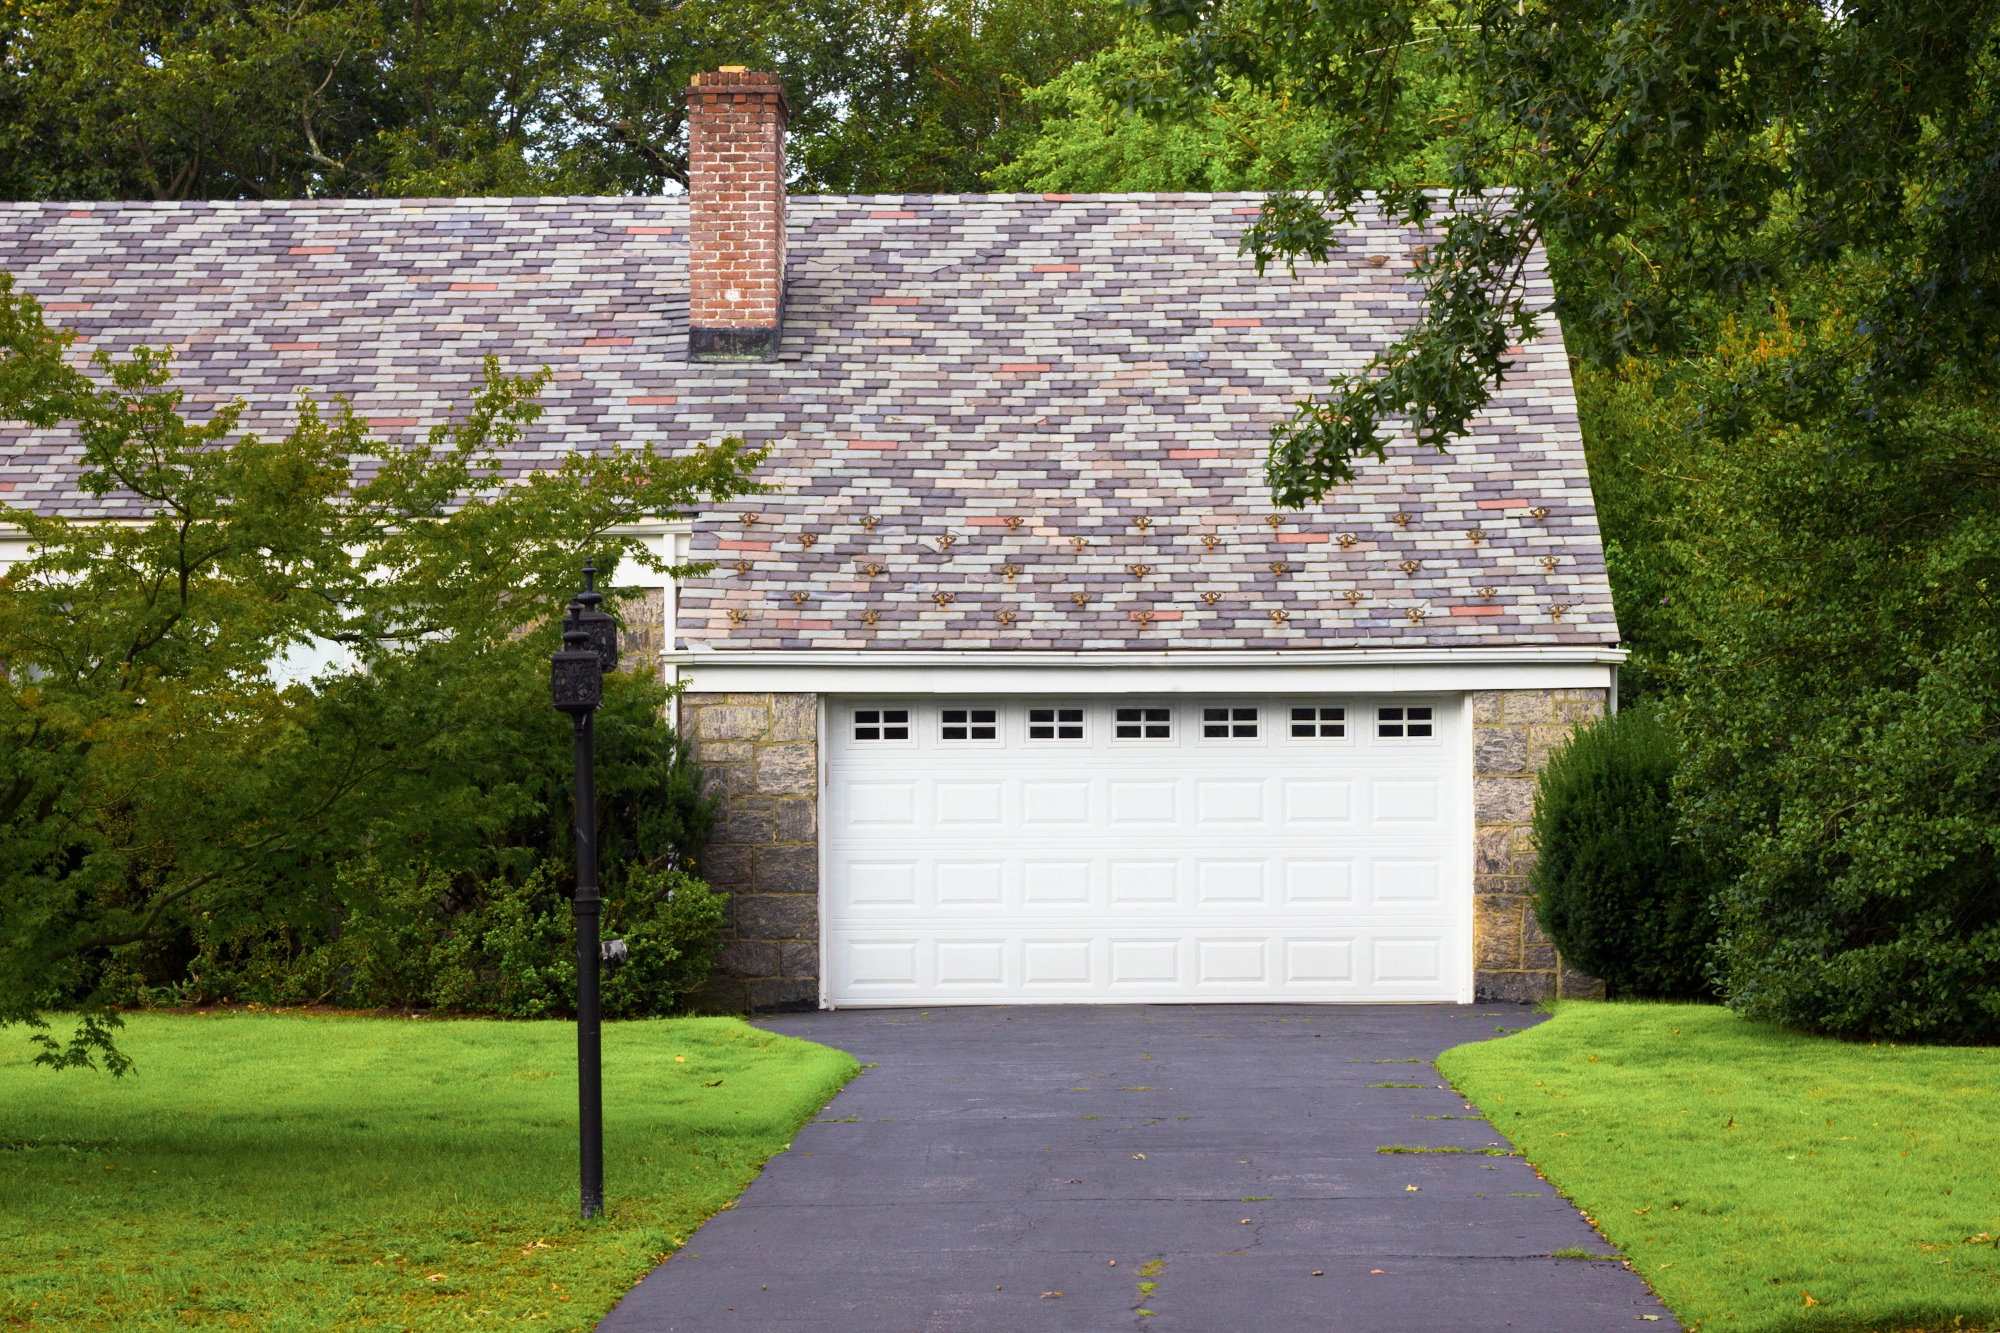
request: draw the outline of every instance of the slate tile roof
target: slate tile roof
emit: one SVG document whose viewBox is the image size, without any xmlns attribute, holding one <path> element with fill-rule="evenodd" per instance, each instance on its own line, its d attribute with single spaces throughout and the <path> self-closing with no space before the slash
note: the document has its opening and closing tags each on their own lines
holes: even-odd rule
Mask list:
<svg viewBox="0 0 2000 1333">
<path fill-rule="evenodd" d="M 686 204 L 662 198 L 159 204 L 0 204 L 0 264 L 97 348 L 172 342 L 191 411 L 243 396 L 246 429 L 282 433 L 299 392 L 347 395 L 386 441 L 411 441 L 468 397 L 486 353 L 511 370 L 554 369 L 545 416 L 509 459 L 523 470 L 614 440 L 681 448 L 731 435 L 774 445 L 769 495 L 699 515 L 692 548 L 716 569 L 681 586 L 675 646 L 726 649 L 1261 649 L 1614 644 L 1616 632 L 1564 351 L 1555 328 L 1524 349 L 1491 411 L 1449 455 L 1403 443 L 1312 512 L 1275 512 L 1261 478 L 1269 426 L 1336 369 L 1359 366 L 1415 313 L 1414 234 L 1364 218 L 1330 263 L 1259 275 L 1236 247 L 1258 195 L 795 197 L 782 352 L 771 364 L 723 365 L 686 361 Z M 0 501 L 73 516 L 137 516 L 136 499 L 80 493 L 72 438 L 11 425 L 0 429 Z"/>
</svg>

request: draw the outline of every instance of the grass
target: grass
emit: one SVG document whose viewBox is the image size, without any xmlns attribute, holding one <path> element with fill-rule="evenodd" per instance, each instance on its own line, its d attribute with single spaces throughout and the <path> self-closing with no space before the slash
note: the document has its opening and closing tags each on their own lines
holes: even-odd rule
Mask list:
<svg viewBox="0 0 2000 1333">
<path fill-rule="evenodd" d="M 1790 1333 L 1807 1330 L 1987 1329 L 2000 1321 L 2000 1129 L 2000 1050 L 1853 1044 L 1796 1035 L 1708 1006 L 1567 1002 L 1530 1032 L 1448 1050 L 1437 1065 L 1553 1184 L 1574 1200 L 1685 1323 L 1709 1333 Z"/>
<path fill-rule="evenodd" d="M 566 1023 L 406 1020 L 215 1012 L 207 1016 L 133 1016 L 121 1040 L 138 1065 L 126 1079 L 36 1069 L 18 1031 L 0 1045 L 0 1320 L 11 1330 L 134 1330 L 201 1327 L 299 1333 L 370 1329 L 590 1328 L 632 1283 L 735 1195 L 858 1068 L 844 1053 L 760 1031 L 732 1018 L 615 1023 L 605 1028 L 606 1220 L 586 1225 L 576 1219 L 574 1027 Z"/>
</svg>

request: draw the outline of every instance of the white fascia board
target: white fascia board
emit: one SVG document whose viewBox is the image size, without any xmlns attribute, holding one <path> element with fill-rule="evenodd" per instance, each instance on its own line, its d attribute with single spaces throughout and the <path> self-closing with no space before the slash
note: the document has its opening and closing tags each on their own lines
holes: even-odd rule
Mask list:
<svg viewBox="0 0 2000 1333">
<path fill-rule="evenodd" d="M 677 679 L 696 692 L 776 692 L 851 695 L 1068 694 L 1193 694 L 1230 692 L 1425 693 L 1503 689 L 1609 688 L 1615 667 L 1628 655 L 1620 649 L 1551 646 L 1521 648 L 1306 650 L 1279 653 L 1244 651 L 950 653 L 914 651 L 674 651 L 665 655 Z"/>
</svg>

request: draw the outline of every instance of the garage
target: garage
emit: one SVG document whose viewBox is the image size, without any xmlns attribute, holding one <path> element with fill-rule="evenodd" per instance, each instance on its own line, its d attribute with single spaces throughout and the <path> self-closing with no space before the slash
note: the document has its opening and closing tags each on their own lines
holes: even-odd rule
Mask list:
<svg viewBox="0 0 2000 1333">
<path fill-rule="evenodd" d="M 1032 698 L 834 697 L 824 700 L 823 999 L 836 1006 L 1040 1002 L 1472 1000 L 1470 760 L 1462 695 L 1418 696 L 1285 696 Z"/>
</svg>

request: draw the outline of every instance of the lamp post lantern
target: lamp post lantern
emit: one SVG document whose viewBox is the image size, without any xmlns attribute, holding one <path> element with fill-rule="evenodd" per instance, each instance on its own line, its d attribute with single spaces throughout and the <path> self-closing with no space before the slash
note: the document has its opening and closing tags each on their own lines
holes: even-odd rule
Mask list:
<svg viewBox="0 0 2000 1333">
<path fill-rule="evenodd" d="M 575 784 L 576 887 L 573 907 L 576 929 L 581 1216 L 587 1220 L 603 1214 L 600 964 L 600 912 L 594 782 L 594 713 L 603 700 L 603 674 L 617 666 L 616 622 L 597 608 L 603 599 L 594 589 L 595 566 L 585 563 L 585 588 L 571 602 L 563 636 L 563 648 L 551 658 L 551 689 L 553 706 L 573 717 Z"/>
</svg>

